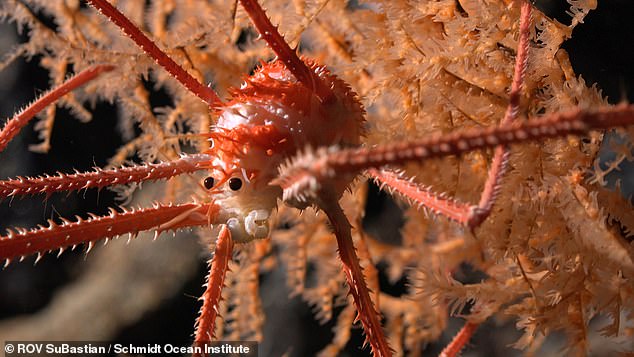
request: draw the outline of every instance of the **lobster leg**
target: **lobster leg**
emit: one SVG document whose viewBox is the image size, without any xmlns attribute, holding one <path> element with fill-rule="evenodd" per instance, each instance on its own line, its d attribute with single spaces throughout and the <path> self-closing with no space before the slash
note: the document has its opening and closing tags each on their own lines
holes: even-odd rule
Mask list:
<svg viewBox="0 0 634 357">
<path fill-rule="evenodd" d="M 439 195 L 428 189 L 417 185 L 395 173 L 386 170 L 368 169 L 367 175 L 392 189 L 420 206 L 426 207 L 435 213 L 439 213 L 472 229 L 478 227 L 489 215 L 498 193 L 501 181 L 507 166 L 509 150 L 507 145 L 498 145 L 495 149 L 490 171 L 484 186 L 480 201 L 477 205 L 468 205 L 449 198 Z M 500 125 L 508 125 L 516 121 L 519 110 L 521 88 L 526 70 L 528 57 L 530 28 L 531 6 L 527 1 L 521 1 L 521 8 L 519 38 L 512 85 L 509 95 L 509 104 Z"/>
<path fill-rule="evenodd" d="M 132 166 L 110 169 L 95 168 L 92 172 L 69 174 L 59 173 L 54 176 L 44 176 L 32 178 L 24 177 L 0 181 L 0 199 L 13 196 L 37 194 L 42 193 L 48 196 L 55 192 L 66 191 L 71 191 L 92 188 L 101 188 L 109 186 L 140 182 L 151 180 L 166 179 L 178 175 L 205 169 L 205 165 L 210 161 L 209 156 L 204 154 L 183 156 L 175 161 L 156 163 L 149 163 Z"/>
<path fill-rule="evenodd" d="M 388 344 L 381 325 L 380 315 L 376 310 L 370 296 L 359 260 L 354 247 L 351 234 L 351 226 L 341 207 L 334 197 L 336 196 L 328 192 L 321 192 L 319 201 L 319 206 L 327 215 L 331 223 L 337 240 L 339 255 L 343 265 L 343 269 L 348 283 L 350 293 L 352 296 L 358 312 L 357 319 L 361 321 L 366 335 L 366 342 L 370 344 L 374 355 L 383 357 L 392 355 L 392 351 Z"/>
<path fill-rule="evenodd" d="M 432 212 L 446 217 L 461 224 L 468 225 L 472 216 L 472 206 L 451 198 L 435 193 L 431 188 L 422 186 L 403 176 L 403 174 L 392 170 L 371 168 L 365 171 L 365 175 L 374 180 L 382 188 L 387 187 L 392 194 L 396 193 L 411 201 L 413 205 L 426 208 Z"/>
<path fill-rule="evenodd" d="M 320 182 L 327 182 L 336 177 L 354 177 L 359 171 L 371 168 L 379 168 L 387 165 L 411 162 L 420 162 L 426 159 L 460 154 L 475 150 L 529 141 L 573 135 L 579 135 L 595 130 L 634 125 L 634 105 L 621 104 L 617 106 L 591 111 L 577 109 L 565 112 L 546 115 L 538 119 L 525 122 L 517 122 L 502 126 L 460 131 L 404 143 L 398 143 L 370 148 L 354 148 L 350 149 L 322 148 L 315 151 L 308 150 L 281 167 L 279 176 L 271 183 L 279 185 L 284 189 L 284 201 L 294 196 L 303 201 L 314 198 L 318 191 Z"/>
<path fill-rule="evenodd" d="M 370 176 L 398 192 L 418 204 L 439 213 L 468 227 L 472 230 L 481 225 L 490 214 L 499 192 L 501 181 L 506 171 L 509 155 L 509 149 L 507 145 L 500 145 L 495 147 L 491 165 L 479 203 L 475 205 L 468 205 L 451 198 L 447 198 L 436 194 L 432 191 L 421 187 L 386 170 L 371 169 L 367 171 Z M 499 125 L 507 125 L 516 121 L 519 110 L 521 88 L 524 81 L 528 58 L 530 28 L 531 6 L 527 1 L 520 0 L 520 24 L 518 46 L 515 62 L 513 79 L 509 96 L 509 102 L 504 116 Z M 480 324 L 468 320 L 459 333 L 442 352 L 440 356 L 457 356 L 468 341 Z"/>
<path fill-rule="evenodd" d="M 200 345 L 210 341 L 214 338 L 215 325 L 215 321 L 219 311 L 219 305 L 221 298 L 221 294 L 232 253 L 234 244 L 232 240 L 230 230 L 224 224 L 220 231 L 215 246 L 214 257 L 209 261 L 210 269 L 209 275 L 207 276 L 206 289 L 201 298 L 203 302 L 196 324 L 195 341 L 195 345 Z"/>
<path fill-rule="evenodd" d="M 151 40 L 135 25 L 124 15 L 106 0 L 88 0 L 89 3 L 116 25 L 144 51 L 169 73 L 191 92 L 212 107 L 219 106 L 222 102 L 213 89 L 209 88 L 198 81 L 183 68 L 174 61 Z"/>
<path fill-rule="evenodd" d="M 86 219 L 78 217 L 75 222 L 63 219 L 61 225 L 49 219 L 49 227 L 40 226 L 34 229 L 8 229 L 8 234 L 0 237 L 0 259 L 5 260 L 8 265 L 12 259 L 38 253 L 38 258 L 45 253 L 59 250 L 60 255 L 68 247 L 84 243 L 88 243 L 88 250 L 99 239 L 115 237 L 127 233 L 134 237 L 139 231 L 154 230 L 156 235 L 164 231 L 194 226 L 200 226 L 212 223 L 219 212 L 219 206 L 212 204 L 191 203 L 178 205 L 166 205 L 156 204 L 150 208 L 136 209 L 123 209 L 123 213 L 112 208 L 109 215 L 101 216 L 91 215 Z"/>
<path fill-rule="evenodd" d="M 69 79 L 57 87 L 51 90 L 14 116 L 12 119 L 8 120 L 0 132 L 0 153 L 4 150 L 8 144 L 33 117 L 47 106 L 53 103 L 66 94 L 71 91 L 96 78 L 103 73 L 115 69 L 110 65 L 97 65 L 82 71 Z"/>
<path fill-rule="evenodd" d="M 324 82 L 298 57 L 295 51 L 289 46 L 269 19 L 262 8 L 256 0 L 240 0 L 240 2 L 252 21 L 257 30 L 260 35 L 293 75 L 307 88 L 314 92 L 320 98 L 322 102 L 327 102 L 333 95 L 332 90 L 326 86 Z"/>
</svg>

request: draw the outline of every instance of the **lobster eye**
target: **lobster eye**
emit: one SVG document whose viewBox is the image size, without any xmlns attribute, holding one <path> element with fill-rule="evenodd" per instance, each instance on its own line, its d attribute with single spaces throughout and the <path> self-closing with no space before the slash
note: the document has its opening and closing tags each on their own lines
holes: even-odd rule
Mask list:
<svg viewBox="0 0 634 357">
<path fill-rule="evenodd" d="M 229 188 L 234 191 L 238 191 L 242 186 L 242 181 L 240 178 L 234 177 L 230 179 L 229 178 L 228 185 L 229 183 Z"/>
<path fill-rule="evenodd" d="M 206 179 L 205 177 L 203 184 L 205 188 L 209 190 L 210 189 L 214 186 L 214 183 L 215 181 L 213 177 L 207 177 Z"/>
</svg>

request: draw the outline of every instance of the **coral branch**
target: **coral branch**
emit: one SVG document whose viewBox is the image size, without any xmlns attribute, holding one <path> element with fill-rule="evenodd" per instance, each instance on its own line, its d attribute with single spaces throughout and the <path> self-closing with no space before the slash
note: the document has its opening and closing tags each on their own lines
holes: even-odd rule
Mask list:
<svg viewBox="0 0 634 357">
<path fill-rule="evenodd" d="M 210 272 L 207 278 L 206 289 L 201 298 L 203 302 L 196 324 L 195 343 L 197 346 L 210 341 L 214 338 L 215 322 L 216 318 L 219 312 L 219 305 L 229 262 L 231 258 L 234 244 L 232 240 L 230 231 L 225 224 L 220 231 L 215 247 L 214 256 L 209 262 L 210 268 Z"/>
<path fill-rule="evenodd" d="M 414 161 L 420 161 L 430 158 L 461 154 L 470 151 L 486 148 L 541 139 L 558 137 L 574 134 L 579 135 L 595 129 L 603 129 L 634 124 L 634 105 L 622 104 L 614 107 L 599 109 L 595 111 L 586 111 L 579 109 L 549 115 L 527 122 L 517 122 L 502 126 L 459 131 L 444 135 L 437 135 L 411 142 L 403 142 L 369 148 L 356 148 L 339 150 L 335 148 L 321 148 L 316 151 L 308 150 L 288 162 L 280 168 L 280 175 L 271 183 L 280 185 L 284 190 L 284 200 L 294 197 L 303 201 L 315 196 L 320 187 L 320 183 L 332 178 L 347 175 L 351 177 L 363 169 L 380 167 L 391 164 L 401 164 Z"/>
<path fill-rule="evenodd" d="M 135 25 L 118 10 L 105 0 L 86 0 L 111 21 L 115 24 L 145 52 L 152 58 L 171 75 L 185 86 L 190 91 L 212 107 L 218 107 L 222 102 L 215 92 L 210 88 L 202 84 L 192 76 L 165 53 Z"/>
<path fill-rule="evenodd" d="M 91 172 L 69 174 L 59 173 L 55 176 L 45 176 L 32 178 L 24 177 L 0 181 L 0 199 L 13 196 L 38 194 L 43 193 L 49 195 L 55 192 L 66 191 L 71 191 L 92 188 L 101 188 L 109 186 L 139 182 L 151 180 L 166 179 L 180 174 L 189 173 L 204 169 L 203 165 L 209 162 L 209 156 L 204 154 L 184 156 L 172 162 L 150 163 L 134 166 L 111 169 L 106 170 L 98 168 Z"/>
<path fill-rule="evenodd" d="M 315 93 L 324 103 L 329 101 L 333 94 L 332 90 L 326 86 L 324 81 L 319 78 L 297 55 L 295 51 L 288 45 L 275 26 L 274 27 L 260 5 L 254 0 L 240 0 L 240 2 L 251 19 L 259 34 L 268 44 L 278 57 L 285 65 L 290 72 L 306 87 Z"/>
<path fill-rule="evenodd" d="M 7 122 L 0 133 L 0 153 L 4 150 L 8 144 L 30 120 L 47 106 L 53 103 L 66 94 L 73 90 L 94 79 L 103 73 L 113 70 L 116 67 L 109 65 L 96 65 L 84 70 L 67 80 L 59 86 L 51 90 L 20 112 Z"/>
<path fill-rule="evenodd" d="M 465 324 L 450 343 L 444 348 L 439 355 L 439 357 L 456 357 L 468 342 L 473 334 L 477 329 L 479 325 L 471 322 L 466 322 Z"/>
<path fill-rule="evenodd" d="M 59 250 L 60 255 L 68 247 L 83 243 L 89 243 L 88 250 L 96 240 L 113 237 L 128 233 L 133 237 L 140 231 L 154 229 L 157 235 L 163 231 L 208 224 L 219 210 L 218 206 L 211 204 L 190 203 L 179 205 L 167 205 L 155 204 L 154 207 L 135 210 L 122 208 L 122 213 L 112 208 L 109 215 L 103 216 L 90 215 L 88 219 L 77 217 L 75 223 L 63 218 L 61 224 L 55 223 L 52 219 L 48 221 L 48 227 L 40 226 L 32 230 L 21 229 L 13 230 L 9 229 L 7 236 L 0 236 L 0 259 L 6 259 L 6 265 L 15 257 L 21 257 L 37 253 L 40 257 L 43 253 Z"/>
<path fill-rule="evenodd" d="M 363 273 L 359 263 L 352 240 L 351 231 L 351 225 L 339 205 L 335 200 L 333 194 L 324 194 L 319 201 L 320 208 L 325 212 L 329 219 L 336 237 L 339 249 L 339 255 L 343 265 L 343 269 L 349 286 L 349 291 L 352 296 L 358 312 L 357 320 L 361 320 L 366 336 L 366 340 L 371 346 L 374 356 L 391 356 L 392 352 L 388 344 L 381 326 L 381 322 L 379 314 L 376 310 L 370 297 Z"/>
</svg>

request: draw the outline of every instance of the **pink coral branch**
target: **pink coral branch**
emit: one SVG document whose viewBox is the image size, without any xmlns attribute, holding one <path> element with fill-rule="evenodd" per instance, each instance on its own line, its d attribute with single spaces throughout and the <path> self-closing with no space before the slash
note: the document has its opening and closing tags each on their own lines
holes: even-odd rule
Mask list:
<svg viewBox="0 0 634 357">
<path fill-rule="evenodd" d="M 226 225 L 222 225 L 215 247 L 214 256 L 209 262 L 210 268 L 210 272 L 207 278 L 206 289 L 201 298 L 203 302 L 196 324 L 195 341 L 196 346 L 210 341 L 214 338 L 215 322 L 219 312 L 219 305 L 226 275 L 231 258 L 234 244 L 229 230 Z"/>
<path fill-rule="evenodd" d="M 285 64 L 286 68 L 307 88 L 314 92 L 326 104 L 333 95 L 333 91 L 325 85 L 325 82 L 318 77 L 297 55 L 295 51 L 289 46 L 279 32 L 276 26 L 273 26 L 269 19 L 262 8 L 256 0 L 240 0 L 240 2 L 251 19 L 259 34 L 268 44 L 281 61 Z"/>
<path fill-rule="evenodd" d="M 0 132 L 0 153 L 4 150 L 8 144 L 30 120 L 47 106 L 53 103 L 63 96 L 73 90 L 94 79 L 103 73 L 113 70 L 116 67 L 109 65 L 95 65 L 84 70 L 70 78 L 57 87 L 51 90 L 20 112 L 7 122 Z"/>
<path fill-rule="evenodd" d="M 55 192 L 66 191 L 71 191 L 92 188 L 101 188 L 109 186 L 139 182 L 151 180 L 166 179 L 180 174 L 189 173 L 205 169 L 204 165 L 209 162 L 209 156 L 204 154 L 184 156 L 174 161 L 157 163 L 149 163 L 138 165 L 104 170 L 96 167 L 92 172 L 69 174 L 59 173 L 55 176 L 23 177 L 0 181 L 0 199 L 13 196 L 38 194 L 43 193 L 49 195 Z"/>
<path fill-rule="evenodd" d="M 20 229 L 16 231 L 9 229 L 7 236 L 0 236 L 0 259 L 5 260 L 7 265 L 13 258 L 36 254 L 40 255 L 58 249 L 60 254 L 68 247 L 88 242 L 90 248 L 95 241 L 128 233 L 134 236 L 141 231 L 153 229 L 157 234 L 164 231 L 187 227 L 205 225 L 210 222 L 210 217 L 216 214 L 219 209 L 217 205 L 211 204 L 190 203 L 178 205 L 169 205 L 155 204 L 152 208 L 132 209 L 122 208 L 122 213 L 112 208 L 109 215 L 101 216 L 91 215 L 86 220 L 77 216 L 75 222 L 63 219 L 61 224 L 55 223 L 52 219 L 48 221 L 48 227 L 41 226 L 31 230 Z"/>
<path fill-rule="evenodd" d="M 198 81 L 164 52 L 124 15 L 109 3 L 105 0 L 88 0 L 89 3 L 116 25 L 144 51 L 171 75 L 185 86 L 189 91 L 197 96 L 212 107 L 216 107 L 222 104 L 222 102 L 213 89 L 209 88 Z"/>
</svg>

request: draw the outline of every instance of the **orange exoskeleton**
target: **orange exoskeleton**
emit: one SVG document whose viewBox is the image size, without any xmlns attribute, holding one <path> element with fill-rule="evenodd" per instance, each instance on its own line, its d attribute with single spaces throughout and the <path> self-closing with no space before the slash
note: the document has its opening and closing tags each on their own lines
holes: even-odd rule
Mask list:
<svg viewBox="0 0 634 357">
<path fill-rule="evenodd" d="M 363 109 L 354 92 L 344 83 L 324 68 L 310 62 L 306 63 L 312 73 L 332 91 L 326 98 L 319 98 L 315 92 L 297 80 L 280 60 L 269 64 L 263 63 L 241 88 L 232 92 L 232 100 L 218 108 L 218 121 L 210 134 L 213 145 L 209 153 L 213 158 L 210 169 L 213 184 L 208 183 L 210 189 L 219 205 L 230 211 L 220 221 L 228 222 L 234 242 L 245 242 L 270 236 L 266 222 L 282 196 L 281 187 L 268 184 L 278 176 L 279 165 L 299 151 L 307 147 L 342 146 L 359 146 L 363 128 Z M 340 195 L 350 182 L 337 182 L 337 190 Z M 307 202 L 295 202 L 296 208 L 306 208 Z"/>
</svg>

